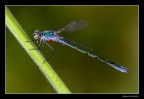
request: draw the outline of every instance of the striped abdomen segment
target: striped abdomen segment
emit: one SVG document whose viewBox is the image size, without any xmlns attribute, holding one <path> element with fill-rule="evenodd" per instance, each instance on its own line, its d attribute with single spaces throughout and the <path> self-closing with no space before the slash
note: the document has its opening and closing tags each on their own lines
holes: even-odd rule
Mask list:
<svg viewBox="0 0 144 99">
<path fill-rule="evenodd" d="M 68 42 L 66 40 L 62 40 L 61 38 L 61 43 L 62 41 L 63 45 L 66 45 L 74 49 L 75 49 L 80 52 L 87 54 L 87 55 L 100 60 L 101 61 L 105 63 L 118 70 L 125 73 L 128 73 L 128 69 L 124 67 L 114 63 L 114 62 L 107 60 L 107 59 L 94 54 L 86 50 L 76 47 L 78 46 L 73 46 L 75 45 Z"/>
</svg>

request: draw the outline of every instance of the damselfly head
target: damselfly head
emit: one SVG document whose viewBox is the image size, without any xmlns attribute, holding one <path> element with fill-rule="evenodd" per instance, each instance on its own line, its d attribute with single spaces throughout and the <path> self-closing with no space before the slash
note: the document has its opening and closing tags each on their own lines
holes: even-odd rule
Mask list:
<svg viewBox="0 0 144 99">
<path fill-rule="evenodd" d="M 35 40 L 36 40 L 40 39 L 40 36 L 41 34 L 39 30 L 35 30 L 33 34 Z"/>
</svg>

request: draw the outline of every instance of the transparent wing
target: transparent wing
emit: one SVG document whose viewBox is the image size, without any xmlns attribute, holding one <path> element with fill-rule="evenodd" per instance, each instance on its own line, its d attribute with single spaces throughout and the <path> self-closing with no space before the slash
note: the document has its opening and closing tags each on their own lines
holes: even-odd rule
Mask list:
<svg viewBox="0 0 144 99">
<path fill-rule="evenodd" d="M 88 25 L 86 21 L 82 20 L 77 20 L 73 21 L 67 25 L 63 28 L 57 31 L 57 33 L 64 32 L 71 32 L 78 31 L 85 28 L 86 26 L 87 28 L 87 24 Z"/>
<path fill-rule="evenodd" d="M 88 47 L 87 47 L 73 41 L 68 41 L 70 40 L 64 38 L 62 39 L 61 40 L 66 43 L 64 44 L 66 45 L 74 49 L 75 49 L 80 52 L 87 54 L 87 55 L 92 57 L 96 59 L 98 59 L 103 62 L 116 69 L 124 73 L 130 73 L 127 68 L 126 68 L 111 61 L 106 59 L 107 58 L 104 58 L 98 55 L 94 54 L 87 50 L 85 50 L 90 48 Z"/>
<path fill-rule="evenodd" d="M 66 43 L 71 45 L 72 43 L 72 45 L 82 49 L 85 49 L 89 51 L 93 51 L 93 49 L 88 46 L 85 45 L 74 41 L 70 40 L 66 38 L 61 39 L 65 41 L 63 42 L 67 42 Z"/>
</svg>

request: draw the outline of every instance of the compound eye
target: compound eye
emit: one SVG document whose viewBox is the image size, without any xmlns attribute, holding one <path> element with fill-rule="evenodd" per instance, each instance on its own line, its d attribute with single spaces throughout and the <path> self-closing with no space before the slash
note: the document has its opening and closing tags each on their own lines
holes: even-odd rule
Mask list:
<svg viewBox="0 0 144 99">
<path fill-rule="evenodd" d="M 40 33 L 40 31 L 39 30 L 35 30 L 33 34 L 35 37 L 35 35 L 39 35 Z"/>
<path fill-rule="evenodd" d="M 34 38 L 35 39 L 39 39 L 40 33 L 40 31 L 39 30 L 35 30 L 33 34 Z"/>
<path fill-rule="evenodd" d="M 39 33 L 40 31 L 39 30 L 35 30 L 34 33 Z"/>
</svg>

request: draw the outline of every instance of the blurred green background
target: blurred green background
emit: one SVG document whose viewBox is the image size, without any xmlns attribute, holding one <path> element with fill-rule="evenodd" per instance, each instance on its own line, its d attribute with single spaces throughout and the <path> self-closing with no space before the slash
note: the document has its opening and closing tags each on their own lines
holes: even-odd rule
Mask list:
<svg viewBox="0 0 144 99">
<path fill-rule="evenodd" d="M 131 74 L 122 73 L 112 68 L 106 64 L 98 60 L 92 58 L 71 48 L 62 45 L 58 43 L 49 43 L 55 50 L 54 54 L 49 61 L 49 62 L 53 68 L 71 91 L 73 93 L 138 93 L 138 36 L 138 6 L 7 6 L 22 27 L 30 38 L 33 39 L 33 34 L 34 30 L 39 29 L 40 31 L 49 30 L 57 30 L 62 28 L 70 22 L 77 19 L 82 19 L 87 21 L 89 25 L 83 30 L 71 33 L 61 33 L 60 35 L 71 40 L 84 44 L 94 49 L 93 52 L 128 68 L 131 72 Z M 55 93 L 55 91 L 45 78 L 36 65 L 24 50 L 8 29 L 6 27 L 6 93 Z M 42 52 L 47 59 L 50 50 L 48 47 Z"/>
</svg>

